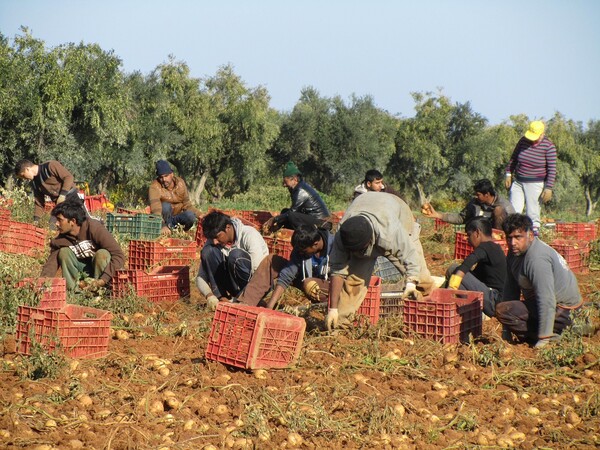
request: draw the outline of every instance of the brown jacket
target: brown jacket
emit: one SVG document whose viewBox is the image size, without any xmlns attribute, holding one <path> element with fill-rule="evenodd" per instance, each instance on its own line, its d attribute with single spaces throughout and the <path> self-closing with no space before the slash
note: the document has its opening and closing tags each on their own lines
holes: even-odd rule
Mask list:
<svg viewBox="0 0 600 450">
<path fill-rule="evenodd" d="M 71 190 L 76 188 L 73 175 L 58 161 L 52 160 L 39 165 L 38 175 L 33 178 L 32 183 L 35 202 L 34 218 L 38 219 L 44 214 L 45 196 L 49 196 L 54 203 L 60 195 L 65 195 Z"/>
<path fill-rule="evenodd" d="M 190 210 L 199 216 L 200 212 L 192 206 L 186 184 L 182 178 L 173 175 L 173 185 L 171 189 L 164 188 L 158 179 L 153 180 L 149 188 L 148 196 L 151 210 L 151 213 L 160 216 L 162 213 L 162 202 L 172 203 L 173 215 L 176 215 L 184 211 Z"/>
<path fill-rule="evenodd" d="M 68 247 L 78 244 L 84 241 L 89 241 L 92 245 L 95 251 L 102 249 L 107 250 L 111 256 L 110 262 L 103 273 L 100 278 L 107 282 L 110 282 L 117 269 L 120 269 L 124 266 L 125 258 L 123 251 L 113 236 L 102 223 L 94 219 L 86 219 L 81 226 L 78 236 L 73 236 L 69 234 L 60 234 L 50 242 L 50 255 L 43 268 L 42 267 L 41 277 L 55 277 L 59 267 L 58 255 L 61 248 Z"/>
</svg>

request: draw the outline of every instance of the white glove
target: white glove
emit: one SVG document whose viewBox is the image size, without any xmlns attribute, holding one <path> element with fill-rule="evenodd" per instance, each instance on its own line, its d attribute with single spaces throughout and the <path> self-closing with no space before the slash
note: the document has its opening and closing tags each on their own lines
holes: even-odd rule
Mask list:
<svg viewBox="0 0 600 450">
<path fill-rule="evenodd" d="M 338 326 L 338 320 L 339 316 L 338 309 L 336 308 L 330 308 L 326 317 L 326 319 L 327 329 L 330 331 Z"/>
<path fill-rule="evenodd" d="M 216 308 L 219 302 L 219 299 L 214 295 L 209 295 L 207 298 L 207 308 L 211 311 L 217 310 L 216 309 Z"/>
<path fill-rule="evenodd" d="M 56 201 L 56 203 L 57 205 L 65 201 L 66 200 L 66 196 L 64 195 L 59 195 Z"/>
<path fill-rule="evenodd" d="M 416 289 L 416 284 L 411 282 L 407 282 L 405 289 L 402 295 L 402 299 L 422 300 L 423 298 L 422 294 Z"/>
<path fill-rule="evenodd" d="M 554 335 L 548 338 L 539 339 L 536 344 L 534 348 L 539 349 L 537 348 L 542 348 L 548 345 L 552 342 L 556 342 L 556 341 L 560 340 L 560 335 Z"/>
</svg>

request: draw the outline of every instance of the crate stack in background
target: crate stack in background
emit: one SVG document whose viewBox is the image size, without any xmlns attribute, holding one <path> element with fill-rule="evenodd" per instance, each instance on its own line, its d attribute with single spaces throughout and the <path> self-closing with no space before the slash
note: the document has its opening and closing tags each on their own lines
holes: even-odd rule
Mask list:
<svg viewBox="0 0 600 450">
<path fill-rule="evenodd" d="M 588 223 L 574 223 L 556 222 L 555 229 L 558 238 L 551 241 L 549 245 L 557 251 L 565 259 L 571 270 L 575 273 L 585 274 L 589 273 L 589 258 L 591 247 L 591 242 L 597 238 L 596 224 L 592 222 Z"/>
<path fill-rule="evenodd" d="M 109 232 L 115 234 L 128 236 L 132 239 L 155 239 L 160 236 L 162 225 L 162 217 L 158 215 L 147 214 L 143 213 L 130 214 L 108 213 L 106 217 L 106 226 Z"/>
<path fill-rule="evenodd" d="M 467 232 L 457 231 L 455 233 L 455 243 L 454 260 L 464 260 L 467 256 L 473 252 L 473 248 L 468 241 Z M 508 246 L 506 241 L 504 232 L 502 230 L 494 229 L 492 231 L 492 240 L 502 248 L 505 254 L 508 254 Z"/>
<path fill-rule="evenodd" d="M 9 219 L 0 219 L 0 251 L 8 253 L 27 255 L 33 257 L 40 257 L 45 251 L 47 231 L 45 229 L 37 227 L 32 224 L 13 221 Z"/>
<path fill-rule="evenodd" d="M 24 290 L 29 294 L 33 292 L 36 306 L 21 305 L 17 308 L 16 331 L 16 352 L 26 355 L 31 355 L 37 345 L 47 352 L 60 351 L 70 358 L 98 358 L 107 355 L 112 314 L 108 311 L 77 305 L 70 305 L 66 303 L 66 283 L 64 278 L 26 278 L 17 283 L 15 287 Z"/>
</svg>

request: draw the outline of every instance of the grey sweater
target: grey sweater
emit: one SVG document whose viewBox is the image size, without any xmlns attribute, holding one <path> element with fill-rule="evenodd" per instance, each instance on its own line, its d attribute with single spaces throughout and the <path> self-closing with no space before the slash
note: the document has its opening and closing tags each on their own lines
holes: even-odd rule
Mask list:
<svg viewBox="0 0 600 450">
<path fill-rule="evenodd" d="M 521 291 L 526 301 L 537 305 L 539 327 L 538 332 L 538 338 L 545 338 L 553 335 L 556 307 L 560 305 L 570 309 L 581 303 L 581 296 L 575 276 L 568 266 L 564 258 L 548 245 L 536 238 L 528 249 L 523 255 L 517 256 L 509 254 L 507 258 L 507 265 L 508 271 L 504 289 L 504 300 L 519 300 Z"/>
</svg>

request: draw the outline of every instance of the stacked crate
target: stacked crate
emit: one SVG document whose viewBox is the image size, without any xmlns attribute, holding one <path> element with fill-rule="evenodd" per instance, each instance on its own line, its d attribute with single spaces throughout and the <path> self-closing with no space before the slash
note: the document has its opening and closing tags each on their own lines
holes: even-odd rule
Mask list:
<svg viewBox="0 0 600 450">
<path fill-rule="evenodd" d="M 106 225 L 109 232 L 118 234 L 127 235 L 134 239 L 157 239 L 160 235 L 162 224 L 162 217 L 157 215 L 145 214 L 140 213 L 136 214 L 118 214 L 108 213 L 106 219 Z"/>
<path fill-rule="evenodd" d="M 556 222 L 555 231 L 559 237 L 548 244 L 557 251 L 566 261 L 572 271 L 576 273 L 584 274 L 589 273 L 589 258 L 591 247 L 591 242 L 595 240 L 597 236 L 597 232 L 595 223 L 576 223 Z"/>
<path fill-rule="evenodd" d="M 31 224 L 7 220 L 0 220 L 0 251 L 17 254 L 22 254 L 34 257 L 38 257 L 43 253 L 45 246 L 47 233 L 45 229 L 37 227 Z"/>
<path fill-rule="evenodd" d="M 181 298 L 189 296 L 190 292 L 190 285 L 189 266 L 196 257 L 196 242 L 181 239 L 163 238 L 156 241 L 133 240 L 129 242 L 128 263 L 128 269 L 121 269 L 117 271 L 112 280 L 112 295 L 117 298 L 125 296 L 132 290 L 138 296 L 147 298 L 150 302 L 169 301 L 176 301 Z"/>
<path fill-rule="evenodd" d="M 26 355 L 31 355 L 36 344 L 43 349 L 48 352 L 59 351 L 72 358 L 96 358 L 105 356 L 108 351 L 108 345 L 112 315 L 109 311 L 75 305 L 66 305 L 66 280 L 62 278 L 26 278 L 16 284 L 16 288 L 24 289 L 35 292 L 36 306 L 20 305 L 17 309 L 16 332 L 16 352 Z"/>
</svg>

